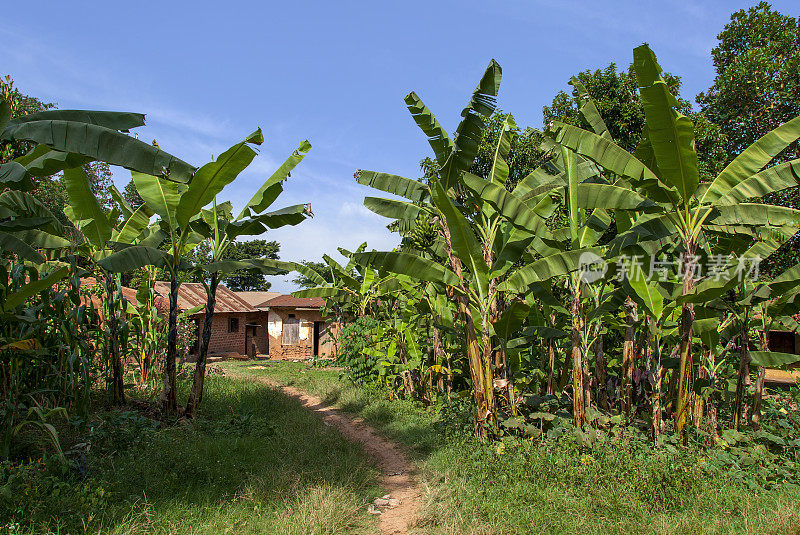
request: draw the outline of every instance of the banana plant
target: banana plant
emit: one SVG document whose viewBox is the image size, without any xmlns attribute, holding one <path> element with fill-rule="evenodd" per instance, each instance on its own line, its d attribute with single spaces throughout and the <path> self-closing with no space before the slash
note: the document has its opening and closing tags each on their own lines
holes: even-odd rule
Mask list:
<svg viewBox="0 0 800 535">
<path fill-rule="evenodd" d="M 112 366 L 112 379 L 109 389 L 112 403 L 124 403 L 124 368 L 122 356 L 123 350 L 120 346 L 120 331 L 122 305 L 120 298 L 120 282 L 117 274 L 101 267 L 99 262 L 113 253 L 115 244 L 131 245 L 140 241 L 150 234 L 149 220 L 153 213 L 144 205 L 134 211 L 122 198 L 118 191 L 114 190 L 114 197 L 120 204 L 120 208 L 106 214 L 91 190 L 88 178 L 80 166 L 64 170 L 64 180 L 70 202 L 64 212 L 80 233 L 76 238 L 76 252 L 89 261 L 102 278 L 104 287 L 103 302 L 105 310 L 104 328 Z M 121 211 L 125 218 L 120 221 Z"/>
<path fill-rule="evenodd" d="M 81 110 L 51 110 L 10 118 L 10 109 L 4 100 L 0 105 L 0 142 L 23 141 L 37 144 L 28 154 L 0 166 L 0 181 L 5 182 L 29 183 L 31 178 L 49 176 L 61 170 L 80 166 L 95 160 L 124 167 L 133 171 L 160 176 L 169 176 L 173 181 L 186 182 L 193 176 L 196 169 L 185 162 L 155 147 L 127 134 L 130 129 L 145 125 L 145 115 L 136 113 Z"/>
<path fill-rule="evenodd" d="M 786 232 L 786 228 L 795 228 L 799 219 L 796 209 L 742 202 L 799 184 L 800 161 L 795 160 L 762 170 L 778 153 L 800 136 L 800 118 L 794 119 L 762 137 L 738 156 L 709 184 L 700 184 L 692 122 L 676 109 L 677 102 L 661 76 L 661 69 L 647 44 L 634 49 L 634 64 L 646 120 L 644 136 L 634 156 L 610 140 L 590 131 L 558 122 L 549 125 L 547 133 L 554 141 L 573 150 L 630 183 L 634 189 L 653 203 L 653 216 L 632 226 L 628 231 L 633 240 L 646 234 L 662 240 L 676 240 L 685 259 L 682 294 L 692 294 L 697 281 L 696 270 L 699 248 L 706 247 L 715 235 L 725 234 L 733 229 L 750 234 L 754 240 L 762 239 L 766 231 Z M 688 411 L 692 362 L 692 337 L 694 317 L 694 303 L 682 301 L 679 350 L 680 360 L 675 428 L 685 442 L 688 438 Z"/>
<path fill-rule="evenodd" d="M 269 177 L 235 218 L 232 214 L 232 207 L 230 203 L 217 204 L 215 198 L 212 209 L 203 209 L 199 217 L 192 221 L 193 229 L 210 245 L 211 262 L 198 267 L 211 278 L 209 282 L 203 275 L 203 283 L 206 290 L 206 302 L 204 320 L 191 393 L 185 409 L 185 416 L 192 417 L 202 400 L 206 361 L 213 320 L 217 289 L 221 275 L 241 269 L 256 269 L 267 275 L 284 274 L 292 270 L 294 264 L 267 259 L 250 259 L 235 261 L 225 259 L 225 254 L 233 241 L 242 236 L 257 236 L 269 230 L 300 223 L 308 217 L 313 216 L 309 204 L 300 204 L 265 213 L 283 191 L 282 183 L 290 176 L 290 172 L 299 164 L 311 148 L 309 141 L 303 141 L 288 159 Z"/>
<path fill-rule="evenodd" d="M 212 202 L 218 193 L 249 165 L 257 153 L 250 145 L 260 145 L 263 141 L 262 131 L 258 129 L 244 140 L 236 144 L 196 171 L 187 183 L 174 181 L 164 176 L 158 176 L 132 171 L 133 182 L 144 203 L 158 218 L 159 232 L 166 244 L 166 249 L 159 249 L 155 242 L 135 245 L 121 249 L 100 262 L 101 267 L 115 273 L 130 271 L 146 266 L 153 265 L 164 268 L 170 277 L 169 309 L 166 359 L 163 376 L 164 384 L 160 400 L 164 413 L 171 414 L 177 413 L 176 379 L 177 335 L 179 272 L 188 267 L 184 259 L 188 253 L 203 241 L 203 237 L 193 229 L 192 221 L 200 217 L 201 210 Z"/>
<path fill-rule="evenodd" d="M 427 136 L 437 162 L 436 176 L 430 180 L 429 188 L 419 181 L 382 173 L 360 171 L 358 181 L 404 197 L 412 202 L 380 200 L 382 214 L 402 222 L 414 218 L 421 213 L 429 214 L 439 227 L 439 246 L 447 267 L 428 257 L 410 252 L 371 252 L 354 254 L 356 262 L 369 265 L 376 269 L 407 276 L 415 280 L 435 283 L 456 302 L 464 330 L 466 354 L 468 358 L 475 405 L 475 435 L 481 437 L 497 432 L 497 416 L 488 321 L 489 307 L 497 288 L 490 288 L 489 267 L 478 237 L 466 216 L 472 210 L 458 203 L 457 192 L 463 189 L 462 180 L 475 159 L 486 118 L 493 112 L 502 72 L 498 64 L 492 60 L 462 114 L 462 119 L 452 139 L 415 93 L 410 93 L 405 100 L 414 120 Z M 367 198 L 364 204 L 371 209 L 377 203 Z"/>
<path fill-rule="evenodd" d="M 367 246 L 366 242 L 360 245 L 354 253 L 338 247 L 340 254 L 349 260 L 344 267 L 328 255 L 323 255 L 323 260 L 328 267 L 331 282 L 327 282 L 321 274 L 308 267 L 301 264 L 295 265 L 295 270 L 302 273 L 319 284 L 315 287 L 293 292 L 293 296 L 302 298 L 315 297 L 321 297 L 330 300 L 337 308 L 340 316 L 344 314 L 354 314 L 360 316 L 368 314 L 371 306 L 382 297 L 398 288 L 398 281 L 396 275 L 378 271 L 367 265 L 359 264 L 355 259 L 354 255 L 363 252 Z"/>
<path fill-rule="evenodd" d="M 792 316 L 800 310 L 800 300 L 796 299 L 800 291 L 800 266 L 795 266 L 783 272 L 768 283 L 755 283 L 744 280 L 736 304 L 742 318 L 742 336 L 749 341 L 750 325 L 746 320 L 757 319 L 759 327 L 756 334 L 759 344 L 757 351 L 750 351 L 745 340 L 741 343 L 742 349 L 733 412 L 734 426 L 738 431 L 743 421 L 743 412 L 745 401 L 745 384 L 750 365 L 754 364 L 757 369 L 750 421 L 750 426 L 759 427 L 761 418 L 761 408 L 766 368 L 781 368 L 800 361 L 800 355 L 770 351 L 768 333 L 776 327 L 796 332 L 799 326 Z"/>
<path fill-rule="evenodd" d="M 28 141 L 36 144 L 28 153 L 0 166 L 0 189 L 4 189 L 0 197 L 0 242 L 5 250 L 15 253 L 19 259 L 40 263 L 45 261 L 44 252 L 70 248 L 71 243 L 67 239 L 67 231 L 40 201 L 26 192 L 34 187 L 33 179 L 49 176 L 66 169 L 73 169 L 94 160 L 100 160 L 134 169 L 145 170 L 156 173 L 171 173 L 174 178 L 186 179 L 194 169 L 184 162 L 126 134 L 129 129 L 144 125 L 144 115 L 135 113 L 77 110 L 50 110 L 18 117 L 12 119 L 9 104 L 0 98 L 0 144 L 13 141 Z"/>
</svg>

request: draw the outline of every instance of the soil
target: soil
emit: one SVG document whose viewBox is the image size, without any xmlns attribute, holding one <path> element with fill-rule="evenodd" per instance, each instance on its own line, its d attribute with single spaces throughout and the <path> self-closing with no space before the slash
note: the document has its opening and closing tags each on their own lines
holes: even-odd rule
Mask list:
<svg viewBox="0 0 800 535">
<path fill-rule="evenodd" d="M 408 459 L 399 445 L 381 436 L 370 426 L 360 418 L 344 413 L 324 404 L 321 399 L 294 387 L 280 384 L 269 378 L 261 377 L 256 380 L 278 389 L 288 396 L 298 400 L 308 409 L 318 414 L 326 424 L 334 427 L 348 440 L 361 446 L 381 472 L 380 484 L 396 505 L 387 507 L 370 506 L 370 512 L 379 513 L 378 522 L 381 534 L 403 534 L 410 533 L 421 498 L 421 491 L 413 464 Z"/>
</svg>

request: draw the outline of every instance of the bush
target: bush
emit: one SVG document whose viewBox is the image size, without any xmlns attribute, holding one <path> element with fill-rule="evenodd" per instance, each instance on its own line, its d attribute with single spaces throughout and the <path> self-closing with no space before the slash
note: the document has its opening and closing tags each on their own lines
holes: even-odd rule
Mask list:
<svg viewBox="0 0 800 535">
<path fill-rule="evenodd" d="M 369 355 L 364 350 L 374 344 L 374 331 L 380 323 L 376 319 L 363 316 L 349 323 L 341 330 L 337 362 L 346 368 L 351 378 L 356 382 L 362 384 L 376 383 L 379 378 L 378 361 Z"/>
</svg>

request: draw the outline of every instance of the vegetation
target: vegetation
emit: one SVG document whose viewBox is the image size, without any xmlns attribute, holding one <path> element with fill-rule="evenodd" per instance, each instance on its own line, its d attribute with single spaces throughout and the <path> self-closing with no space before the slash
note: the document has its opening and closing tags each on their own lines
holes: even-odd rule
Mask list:
<svg viewBox="0 0 800 535">
<path fill-rule="evenodd" d="M 518 533 L 539 532 L 572 533 L 719 533 L 791 533 L 798 516 L 796 488 L 784 486 L 768 492 L 752 487 L 740 466 L 721 459 L 737 447 L 710 451 L 665 447 L 655 451 L 635 431 L 619 426 L 587 447 L 566 433 L 540 441 L 508 436 L 495 443 L 479 444 L 469 437 L 472 427 L 470 406 L 462 401 L 444 401 L 432 408 L 408 399 L 388 399 L 384 390 L 356 385 L 336 370 L 280 362 L 252 370 L 247 363 L 224 363 L 225 374 L 235 377 L 268 377 L 312 393 L 341 409 L 355 414 L 407 447 L 420 467 L 426 491 L 425 504 L 417 522 L 421 533 Z M 764 470 L 764 474 L 783 468 L 781 460 Z M 785 416 L 797 424 L 795 414 Z"/>
<path fill-rule="evenodd" d="M 251 164 L 264 140 L 261 128 L 198 168 L 129 133 L 145 124 L 141 113 L 59 109 L 15 90 L 9 77 L 0 84 L 0 231 L 4 274 L 0 279 L 0 519 L 8 532 L 183 532 L 236 530 L 295 533 L 356 531 L 373 528 L 363 506 L 376 492 L 376 477 L 359 452 L 275 392 L 240 379 L 270 376 L 322 395 L 411 447 L 432 490 L 419 526 L 430 532 L 590 531 L 595 532 L 792 531 L 800 483 L 800 395 L 797 388 L 767 389 L 766 370 L 795 367 L 800 356 L 773 348 L 769 332 L 800 330 L 800 266 L 797 261 L 800 113 L 797 103 L 799 22 L 762 4 L 733 14 L 713 52 L 717 81 L 697 99 L 700 111 L 679 95 L 681 79 L 663 70 L 648 44 L 634 48 L 631 66 L 579 72 L 544 111 L 544 129 L 524 128 L 497 106 L 503 69 L 493 59 L 471 94 L 454 132 L 447 132 L 415 92 L 404 102 L 432 148 L 416 179 L 362 168 L 354 178 L 381 193 L 363 200 L 401 239 L 395 251 L 340 250 L 345 263 L 324 255 L 321 262 L 279 261 L 277 242 L 257 238 L 273 228 L 298 225 L 313 215 L 309 203 L 273 209 L 291 172 L 312 148 L 304 140 L 236 213 L 224 190 Z M 297 273 L 298 297 L 324 297 L 325 313 L 342 327 L 333 331 L 337 371 L 302 364 L 223 367 L 238 378 L 205 377 L 219 282 L 238 290 L 267 290 L 266 275 Z M 178 290 L 187 279 L 204 284 L 206 303 L 180 312 Z M 110 183 L 110 165 L 129 169 L 132 179 L 122 193 Z M 169 279 L 168 313 L 156 307 L 155 283 Z M 199 344 L 193 374 L 182 363 L 193 343 Z M 203 324 L 197 335 L 188 316 L 203 313 Z M 135 281 L 136 297 L 123 295 L 123 281 Z"/>
<path fill-rule="evenodd" d="M 364 532 L 373 524 L 363 505 L 377 494 L 375 469 L 370 468 L 361 451 L 306 411 L 300 404 L 267 387 L 212 375 L 207 382 L 203 415 L 187 425 L 176 426 L 151 414 L 125 408 L 92 413 L 88 432 L 70 436 L 69 467 L 50 461 L 37 461 L 21 465 L 7 461 L 0 464 L 3 494 L 0 500 L 0 529 L 9 533 L 224 533 L 227 529 L 247 533 L 290 534 Z M 191 373 L 182 374 L 177 385 L 184 395 L 191 386 Z"/>
<path fill-rule="evenodd" d="M 406 238 L 400 251 L 353 253 L 346 268 L 330 264 L 333 281 L 297 293 L 353 302 L 353 315 L 375 318 L 360 357 L 342 351 L 359 378 L 367 368 L 388 387 L 402 385 L 402 393 L 429 398 L 436 382 L 438 394 L 450 394 L 452 379 L 473 391 L 476 436 L 500 436 L 502 420 L 524 430 L 538 417 L 520 410 L 529 395 L 560 394 L 555 388 L 557 339 L 568 339 L 559 386 L 571 400 L 575 434 L 595 433 L 587 412 L 621 413 L 626 421 L 645 418 L 656 441 L 670 419 L 674 431 L 686 445 L 692 427 L 700 440 L 716 438 L 725 423 L 712 414 L 710 423 L 703 418 L 706 399 L 727 396 L 725 368 L 710 373 L 708 355 L 737 357 L 721 350 L 731 342 L 739 347 L 735 389 L 731 412 L 733 428 L 741 430 L 749 364 L 783 366 L 799 361 L 796 355 L 773 353 L 763 341 L 751 353 L 750 341 L 764 339 L 748 322 L 756 299 L 774 297 L 763 314 L 786 326 L 793 324 L 796 270 L 789 270 L 770 282 L 751 276 L 755 266 L 795 234 L 799 218 L 795 208 L 746 201 L 797 186 L 796 161 L 764 167 L 800 136 L 800 117 L 768 133 L 734 158 L 717 176 L 701 176 L 692 121 L 683 113 L 648 46 L 635 48 L 633 64 L 644 121 L 635 156 L 616 144 L 600 112 L 580 80 L 574 78 L 576 114 L 590 129 L 551 120 L 544 134 L 550 159 L 511 186 L 508 158 L 517 127 L 507 115 L 497 136 L 492 164 L 483 178 L 470 173 L 486 119 L 493 113 L 501 69 L 492 61 L 462 114 L 463 120 L 451 139 L 414 92 L 405 101 L 433 148 L 437 162 L 423 181 L 360 170 L 357 181 L 402 197 L 407 201 L 366 197 L 365 206 L 395 221 L 390 225 Z M 757 428 L 763 388 L 763 369 L 755 382 L 750 421 Z M 621 346 L 608 347 L 605 336 L 625 340 Z M 373 295 L 381 306 L 368 309 L 364 303 Z M 566 287 L 568 305 L 554 297 Z M 461 350 L 442 350 L 447 338 Z M 447 381 L 433 380 L 443 372 Z M 571 389 L 563 389 L 571 375 Z"/>
</svg>

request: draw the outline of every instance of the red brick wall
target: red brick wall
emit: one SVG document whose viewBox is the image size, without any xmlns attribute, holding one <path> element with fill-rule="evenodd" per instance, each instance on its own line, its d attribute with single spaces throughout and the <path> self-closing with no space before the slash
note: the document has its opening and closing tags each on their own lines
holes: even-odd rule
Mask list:
<svg viewBox="0 0 800 535">
<path fill-rule="evenodd" d="M 255 338 L 251 334 L 248 338 L 248 344 L 255 345 L 255 350 L 257 355 L 267 355 L 269 346 L 267 331 L 267 311 L 260 311 L 247 314 L 247 323 L 257 325 L 256 329 Z M 251 351 L 249 347 L 247 351 Z"/>
<path fill-rule="evenodd" d="M 272 312 L 281 318 L 281 327 L 291 313 L 300 321 L 301 334 L 307 334 L 305 339 L 300 339 L 298 345 L 282 345 L 282 335 L 272 336 L 268 334 L 268 313 L 264 311 L 245 313 L 215 313 L 212 325 L 212 331 L 209 347 L 209 355 L 230 353 L 245 354 L 245 329 L 247 324 L 257 324 L 255 336 L 252 335 L 252 327 L 247 339 L 247 356 L 252 355 L 253 344 L 257 355 L 267 355 L 271 358 L 284 359 L 300 359 L 313 357 L 313 325 L 315 321 L 324 321 L 319 311 L 297 310 L 290 308 L 273 308 Z M 319 356 L 332 356 L 335 351 L 333 340 L 326 332 L 326 328 L 331 323 L 320 324 Z M 238 332 L 228 333 L 229 321 L 232 316 L 240 319 Z"/>
<path fill-rule="evenodd" d="M 212 323 L 212 331 L 209 343 L 209 354 L 222 353 L 243 353 L 245 344 L 245 326 L 247 322 L 247 314 L 241 313 L 215 313 Z M 239 318 L 239 325 L 238 332 L 229 333 L 229 318 L 234 317 Z"/>
</svg>

